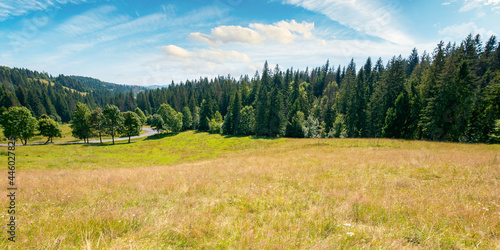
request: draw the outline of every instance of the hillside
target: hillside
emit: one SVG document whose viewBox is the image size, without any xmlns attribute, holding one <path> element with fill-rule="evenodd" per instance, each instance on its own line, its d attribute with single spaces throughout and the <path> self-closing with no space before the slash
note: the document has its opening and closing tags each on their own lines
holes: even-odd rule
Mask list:
<svg viewBox="0 0 500 250">
<path fill-rule="evenodd" d="M 135 108 L 133 104 L 134 95 L 138 92 L 146 89 L 138 86 L 129 86 L 103 82 L 93 78 L 61 75 L 53 77 L 46 73 L 42 73 L 26 69 L 12 68 L 0 66 L 0 103 L 1 107 L 6 109 L 12 106 L 24 106 L 31 110 L 32 113 L 36 118 L 43 114 L 47 114 L 59 122 L 68 122 L 70 121 L 77 102 L 85 103 L 93 108 L 98 107 L 102 107 L 108 104 L 113 104 L 119 106 L 122 111 L 127 111 Z"/>
<path fill-rule="evenodd" d="M 75 79 L 84 84 L 83 88 L 87 88 L 89 91 L 104 90 L 108 90 L 117 93 L 124 93 L 124 94 L 131 91 L 135 94 L 148 88 L 134 85 L 123 85 L 101 81 L 101 80 L 89 77 L 80 76 L 76 76 L 70 75 L 69 77 Z"/>
</svg>

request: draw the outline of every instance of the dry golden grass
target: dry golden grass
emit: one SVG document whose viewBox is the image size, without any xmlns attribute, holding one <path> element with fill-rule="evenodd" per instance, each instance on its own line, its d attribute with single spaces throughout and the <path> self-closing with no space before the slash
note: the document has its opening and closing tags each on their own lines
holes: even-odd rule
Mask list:
<svg viewBox="0 0 500 250">
<path fill-rule="evenodd" d="M 411 248 L 470 248 L 493 249 L 500 247 L 500 147 L 496 145 L 472 145 L 395 140 L 355 139 L 302 140 L 280 139 L 270 143 L 264 140 L 250 150 L 226 150 L 215 157 L 202 157 L 198 160 L 180 161 L 165 165 L 133 165 L 116 168 L 62 168 L 50 169 L 38 168 L 34 160 L 18 171 L 19 195 L 18 243 L 10 245 L 3 236 L 0 247 L 12 249 L 140 249 L 197 248 L 303 249 L 376 248 L 392 249 Z M 205 138 L 206 134 L 189 133 L 161 139 L 162 146 L 175 142 L 176 137 Z M 91 150 L 99 158 L 99 148 L 73 145 L 53 148 L 55 150 Z M 246 142 L 249 138 L 226 138 L 211 134 L 211 139 L 225 143 L 229 140 Z M 27 157 L 42 146 L 30 147 Z M 147 141 L 136 143 L 136 147 L 147 146 Z M 1 211 L 2 219 L 7 222 L 6 211 Z"/>
</svg>

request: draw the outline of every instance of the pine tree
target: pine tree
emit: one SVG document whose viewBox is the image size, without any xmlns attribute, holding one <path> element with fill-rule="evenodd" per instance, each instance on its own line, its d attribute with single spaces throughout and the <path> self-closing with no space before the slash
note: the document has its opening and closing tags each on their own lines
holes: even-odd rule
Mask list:
<svg viewBox="0 0 500 250">
<path fill-rule="evenodd" d="M 198 129 L 201 131 L 208 131 L 209 129 L 209 122 L 213 114 L 212 104 L 204 99 L 201 104 L 199 119 L 199 124 Z"/>
<path fill-rule="evenodd" d="M 233 102 L 232 106 L 230 107 L 231 109 L 231 115 L 232 119 L 231 120 L 232 124 L 231 127 L 232 129 L 231 134 L 235 134 L 233 135 L 239 134 L 238 130 L 240 122 L 241 122 L 241 116 L 240 112 L 241 108 L 241 104 L 240 97 L 238 91 L 236 91 L 234 95 Z"/>
<path fill-rule="evenodd" d="M 389 138 L 404 138 L 407 136 L 409 123 L 408 120 L 409 116 L 408 115 L 411 111 L 410 103 L 407 91 L 403 91 L 397 98 L 395 102 L 394 107 L 390 107 L 387 111 L 385 119 L 385 124 L 382 130 L 382 136 Z"/>
<path fill-rule="evenodd" d="M 292 118 L 292 120 L 287 130 L 287 136 L 295 138 L 303 138 L 304 136 L 304 129 L 303 129 L 305 121 L 304 114 L 300 111 L 299 111 L 295 113 L 295 114 Z"/>
<path fill-rule="evenodd" d="M 182 130 L 187 130 L 192 128 L 193 122 L 193 118 L 190 110 L 189 107 L 185 106 L 182 110 L 183 119 L 182 122 Z"/>
<path fill-rule="evenodd" d="M 284 129 L 286 124 L 286 120 L 284 115 L 283 98 L 281 93 L 278 89 L 274 88 L 271 91 L 268 118 L 268 135 L 273 137 L 278 136 L 283 136 L 285 131 Z"/>
<path fill-rule="evenodd" d="M 266 61 L 263 72 L 261 82 L 262 82 L 258 94 L 256 106 L 256 126 L 255 131 L 257 135 L 264 136 L 271 134 L 271 131 L 269 131 L 269 100 L 268 96 L 269 76 L 268 72 L 269 70 L 267 66 L 267 61 Z"/>
</svg>

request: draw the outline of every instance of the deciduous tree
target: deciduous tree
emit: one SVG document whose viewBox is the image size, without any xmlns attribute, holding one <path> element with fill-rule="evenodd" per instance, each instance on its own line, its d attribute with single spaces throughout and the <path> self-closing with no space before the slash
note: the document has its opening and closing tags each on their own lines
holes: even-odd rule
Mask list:
<svg viewBox="0 0 500 250">
<path fill-rule="evenodd" d="M 52 142 L 54 137 L 62 137 L 62 131 L 59 124 L 48 116 L 44 114 L 40 118 L 38 122 L 38 129 L 40 133 L 40 135 L 47 137 L 47 140 L 45 144 L 47 144 L 49 141 Z"/>
<path fill-rule="evenodd" d="M 130 111 L 128 111 L 122 114 L 123 118 L 123 124 L 120 128 L 120 134 L 121 134 L 128 137 L 128 143 L 130 143 L 131 136 L 136 136 L 140 134 L 142 123 L 139 116 L 134 112 Z"/>
<path fill-rule="evenodd" d="M 111 105 L 107 105 L 103 111 L 104 119 L 104 125 L 108 134 L 112 136 L 112 141 L 114 145 L 115 143 L 114 138 L 122 124 L 124 119 L 120 111 L 117 106 Z"/>
<path fill-rule="evenodd" d="M 26 145 L 29 139 L 30 139 L 34 136 L 37 123 L 36 119 L 32 116 L 30 111 L 25 107 L 10 107 L 6 112 L 2 114 L 1 123 L 5 137 L 9 138 L 20 139 L 23 144 Z"/>
<path fill-rule="evenodd" d="M 88 143 L 89 139 L 92 135 L 92 128 L 90 122 L 90 111 L 86 104 L 81 103 L 77 103 L 77 104 L 70 127 L 72 128 L 72 135 L 77 138 L 84 140 L 85 143 Z"/>
</svg>

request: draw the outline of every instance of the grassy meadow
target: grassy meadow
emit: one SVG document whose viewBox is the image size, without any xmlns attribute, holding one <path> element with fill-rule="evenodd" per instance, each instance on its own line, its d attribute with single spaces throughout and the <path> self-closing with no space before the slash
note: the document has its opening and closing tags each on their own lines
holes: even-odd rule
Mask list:
<svg viewBox="0 0 500 250">
<path fill-rule="evenodd" d="M 268 249 L 316 249 L 365 248 L 399 249 L 426 248 L 467 248 L 500 249 L 500 145 L 463 144 L 377 139 L 271 139 L 247 137 L 227 137 L 189 131 L 173 135 L 159 135 L 127 143 L 123 141 L 114 144 L 17 146 L 17 241 L 14 245 L 6 240 L 6 228 L 0 241 L 0 249 L 173 249 L 177 248 Z M 0 219 L 7 223 L 7 208 L 0 210 Z M 7 167 L 2 182 L 5 199 L 7 182 Z M 7 148 L 2 147 L 0 153 L 7 164 Z"/>
</svg>

